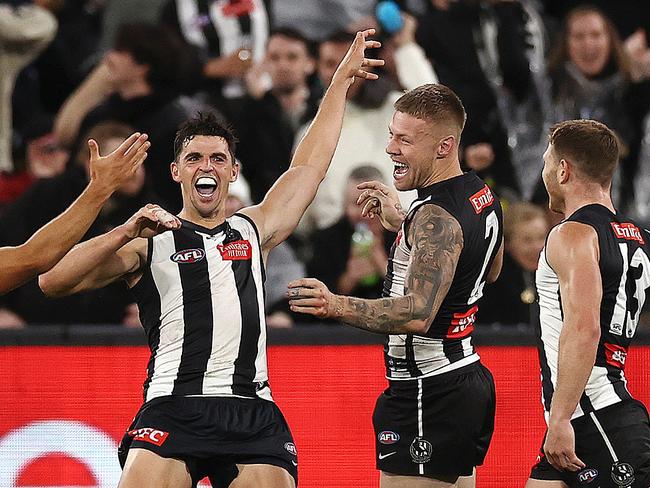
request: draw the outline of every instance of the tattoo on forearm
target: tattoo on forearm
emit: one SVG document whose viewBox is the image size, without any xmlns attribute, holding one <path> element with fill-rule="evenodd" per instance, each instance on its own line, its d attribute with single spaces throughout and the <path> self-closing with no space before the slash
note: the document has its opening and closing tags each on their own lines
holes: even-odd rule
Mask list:
<svg viewBox="0 0 650 488">
<path fill-rule="evenodd" d="M 398 214 L 402 220 L 402 221 L 405 220 L 406 216 L 406 213 L 399 202 L 397 202 L 394 207 L 398 213 Z"/>
<path fill-rule="evenodd" d="M 409 240 L 412 244 L 409 268 L 407 272 L 405 296 L 401 297 L 369 300 L 341 296 L 336 308 L 336 316 L 344 322 L 359 328 L 380 333 L 401 333 L 408 332 L 403 326 L 411 320 L 423 320 L 430 323 L 449 289 L 463 245 L 462 231 L 457 221 L 446 211 L 434 205 L 424 205 L 418 212 L 414 218 L 409 230 Z"/>
</svg>

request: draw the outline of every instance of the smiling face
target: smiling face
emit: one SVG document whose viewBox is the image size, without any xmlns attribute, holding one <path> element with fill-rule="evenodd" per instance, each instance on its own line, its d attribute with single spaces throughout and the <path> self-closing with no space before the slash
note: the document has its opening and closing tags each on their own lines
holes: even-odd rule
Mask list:
<svg viewBox="0 0 650 488">
<path fill-rule="evenodd" d="M 225 216 L 225 205 L 228 193 L 229 184 L 235 181 L 239 172 L 239 166 L 233 159 L 226 141 L 223 137 L 199 135 L 186 139 L 176 161 L 171 164 L 172 179 L 180 184 L 183 198 L 183 212 L 190 217 L 211 218 Z"/>
<path fill-rule="evenodd" d="M 268 44 L 267 51 L 267 64 L 269 72 L 273 82 L 273 88 L 281 92 L 291 92 L 301 86 L 306 84 L 306 79 L 314 71 L 314 63 L 309 54 L 307 46 L 304 42 L 278 34 L 271 37 Z"/>
<path fill-rule="evenodd" d="M 576 16 L 569 22 L 568 31 L 567 43 L 569 58 L 578 68 L 583 74 L 589 77 L 593 77 L 601 73 L 607 64 L 610 54 L 611 42 L 605 19 L 599 14 L 595 12 L 587 12 Z"/>
<path fill-rule="evenodd" d="M 435 169 L 436 160 L 449 155 L 449 134 L 441 127 L 437 127 L 432 123 L 405 113 L 396 111 L 389 126 L 389 139 L 386 150 L 394 164 L 393 175 L 395 188 L 402 191 L 425 187 L 431 184 Z"/>
</svg>

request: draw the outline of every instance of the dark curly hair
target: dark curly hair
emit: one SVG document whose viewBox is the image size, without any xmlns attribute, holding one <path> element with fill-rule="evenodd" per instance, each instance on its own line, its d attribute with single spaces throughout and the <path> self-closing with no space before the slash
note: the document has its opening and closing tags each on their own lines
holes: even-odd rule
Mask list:
<svg viewBox="0 0 650 488">
<path fill-rule="evenodd" d="M 174 142 L 174 159 L 177 161 L 185 143 L 190 141 L 196 136 L 213 136 L 223 138 L 227 143 L 233 162 L 235 161 L 235 153 L 238 140 L 230 127 L 220 121 L 216 114 L 209 112 L 198 112 L 196 116 L 188 120 L 182 124 L 176 134 Z"/>
</svg>

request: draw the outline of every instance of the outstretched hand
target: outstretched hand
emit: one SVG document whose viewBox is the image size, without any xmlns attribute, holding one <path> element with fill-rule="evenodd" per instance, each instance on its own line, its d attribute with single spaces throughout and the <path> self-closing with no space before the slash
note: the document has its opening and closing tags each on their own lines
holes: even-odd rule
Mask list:
<svg viewBox="0 0 650 488">
<path fill-rule="evenodd" d="M 289 300 L 290 309 L 294 312 L 304 313 L 323 318 L 335 316 L 336 300 L 336 295 L 332 294 L 325 284 L 314 278 L 305 278 L 289 282 L 287 296 Z"/>
<path fill-rule="evenodd" d="M 380 41 L 369 40 L 368 37 L 375 34 L 375 29 L 368 29 L 366 30 L 357 32 L 354 40 L 345 56 L 339 65 L 334 75 L 334 80 L 338 79 L 342 79 L 351 85 L 356 77 L 366 79 L 378 79 L 378 75 L 367 68 L 383 66 L 385 60 L 365 58 L 365 49 L 382 47 Z"/>
<path fill-rule="evenodd" d="M 169 230 L 175 230 L 181 228 L 181 222 L 177 217 L 166 211 L 157 205 L 152 204 L 148 204 L 137 212 L 123 225 L 127 236 L 131 239 L 139 237 L 148 238 Z"/>
<path fill-rule="evenodd" d="M 362 216 L 371 218 L 378 217 L 384 228 L 392 232 L 398 232 L 406 216 L 406 212 L 402 208 L 397 192 L 392 188 L 378 181 L 371 181 L 358 184 L 356 188 L 363 191 L 358 198 L 356 204 L 362 206 Z"/>
<path fill-rule="evenodd" d="M 136 132 L 130 136 L 116 149 L 111 153 L 105 156 L 100 156 L 100 149 L 96 141 L 92 139 L 88 140 L 88 145 L 90 152 L 90 157 L 89 168 L 91 183 L 99 185 L 107 192 L 111 194 L 119 188 L 134 175 L 139 166 L 143 163 L 147 156 L 147 151 L 151 144 L 147 141 L 148 137 L 146 134 L 141 134 Z"/>
</svg>

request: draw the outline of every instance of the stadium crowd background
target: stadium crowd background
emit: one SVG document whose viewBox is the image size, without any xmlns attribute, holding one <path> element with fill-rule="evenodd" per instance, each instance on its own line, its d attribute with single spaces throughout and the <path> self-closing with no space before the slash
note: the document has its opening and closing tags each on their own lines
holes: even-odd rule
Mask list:
<svg viewBox="0 0 650 488">
<path fill-rule="evenodd" d="M 379 82 L 358 84 L 351 91 L 341 140 L 329 174 L 297 233 L 268 258 L 268 327 L 309 325 L 307 318 L 291 315 L 283 297 L 286 283 L 300 276 L 316 276 L 338 292 L 366 297 L 378 296 L 392 238 L 373 221 L 364 221 L 355 207 L 355 182 L 378 178 L 390 183 L 392 166 L 384 151 L 392 103 L 402 90 L 436 80 L 456 90 L 467 108 L 468 120 L 462 143 L 462 163 L 485 178 L 500 196 L 506 208 L 506 261 L 501 278 L 488 291 L 478 316 L 479 322 L 529 327 L 534 300 L 533 272 L 548 228 L 558 219 L 547 213 L 540 175 L 548 125 L 567 118 L 595 118 L 615 129 L 623 142 L 624 154 L 613 191 L 618 207 L 645 223 L 650 222 L 650 88 L 649 9 L 640 8 L 639 0 L 595 1 L 588 6 L 576 0 L 412 0 L 389 5 L 368 0 L 342 1 L 239 0 L 208 2 L 193 0 L 35 0 L 0 2 L 0 72 L 4 94 L 0 136 L 0 245 L 17 245 L 70 204 L 85 185 L 86 140 L 93 136 L 107 152 L 134 130 L 147 132 L 153 144 L 143 170 L 114 197 L 86 237 L 92 237 L 122 222 L 146 202 L 155 202 L 174 212 L 180 208 L 180 192 L 169 176 L 173 135 L 180 121 L 199 110 L 213 110 L 234 127 L 240 140 L 237 152 L 243 175 L 229 198 L 233 210 L 259 200 L 287 166 L 298 138 L 315 113 L 318 102 L 355 28 L 376 26 L 384 43 L 380 54 L 387 62 Z M 17 328 L 47 324 L 120 324 L 125 327 L 139 327 L 138 313 L 123 285 L 64 299 L 46 299 L 33 281 L 1 299 L 0 328 Z"/>
<path fill-rule="evenodd" d="M 337 292 L 371 298 L 379 295 L 392 237 L 374 221 L 364 221 L 356 204 L 356 183 L 373 178 L 391 182 L 392 164 L 384 152 L 393 102 L 403 90 L 436 80 L 453 88 L 464 102 L 469 117 L 462 141 L 462 163 L 488 181 L 504 202 L 506 255 L 502 276 L 487 290 L 478 314 L 481 330 L 496 332 L 487 344 L 479 342 L 479 353 L 497 378 L 497 428 L 486 466 L 479 473 L 478 487 L 522 486 L 544 433 L 536 353 L 530 342 L 535 311 L 534 270 L 548 229 L 558 218 L 548 213 L 540 177 L 547 127 L 559 120 L 583 117 L 601 120 L 617 131 L 625 148 L 613 193 L 619 209 L 650 225 L 650 30 L 650 11 L 643 0 L 594 0 L 588 5 L 576 0 L 413 0 L 396 2 L 401 15 L 390 5 L 372 0 L 36 0 L 0 0 L 0 246 L 19 244 L 66 208 L 86 186 L 87 138 L 93 137 L 107 153 L 135 130 L 148 133 L 153 144 L 143 170 L 112 198 L 86 236 L 91 238 L 123 222 L 146 202 L 158 203 L 174 213 L 180 209 L 180 193 L 169 177 L 173 136 L 180 122 L 197 111 L 213 111 L 233 125 L 240 140 L 237 152 L 244 173 L 229 195 L 230 211 L 258 201 L 285 168 L 356 28 L 377 27 L 384 45 L 379 55 L 387 60 L 379 81 L 353 84 L 340 141 L 331 170 L 298 232 L 272 253 L 267 264 L 267 319 L 272 332 L 269 362 L 275 397 L 293 428 L 301 454 L 301 486 L 376 486 L 369 421 L 375 396 L 385 385 L 379 338 L 291 314 L 283 297 L 288 281 L 303 276 L 316 276 Z M 114 342 L 116 337 L 133 338 L 140 326 L 137 309 L 123 284 L 63 299 L 47 299 L 34 281 L 0 299 L 0 347 L 0 487 L 61 484 L 111 486 L 119 475 L 113 448 L 140 403 L 147 349 Z M 648 404 L 650 388 L 645 370 L 650 348 L 642 346 L 631 352 L 628 374 L 632 392 Z M 63 453 L 86 463 L 87 468 L 60 467 Z M 301 345 L 277 345 L 294 337 L 308 338 Z M 642 316 L 639 328 L 648 328 L 650 318 Z M 46 463 L 29 461 L 48 454 Z M 309 336 L 312 330 L 328 338 Z M 32 330 L 36 340 L 24 339 Z"/>
</svg>

